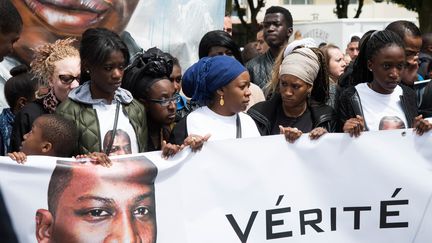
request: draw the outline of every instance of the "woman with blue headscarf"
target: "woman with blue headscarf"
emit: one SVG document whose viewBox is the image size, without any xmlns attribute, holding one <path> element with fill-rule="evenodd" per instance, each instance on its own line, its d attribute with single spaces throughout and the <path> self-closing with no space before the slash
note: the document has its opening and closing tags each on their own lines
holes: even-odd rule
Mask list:
<svg viewBox="0 0 432 243">
<path fill-rule="evenodd" d="M 185 94 L 198 102 L 201 106 L 179 122 L 172 132 L 170 141 L 175 144 L 192 143 L 195 141 L 184 141 L 188 135 L 198 135 L 196 136 L 190 136 L 186 139 L 196 140 L 206 140 L 210 137 L 211 140 L 219 140 L 235 138 L 254 137 L 261 136 L 253 120 L 244 112 L 247 107 L 249 102 L 251 93 L 249 89 L 250 83 L 250 77 L 246 68 L 233 58 L 228 56 L 216 56 L 214 57 L 205 57 L 201 59 L 187 70 L 183 77 L 182 89 Z"/>
</svg>

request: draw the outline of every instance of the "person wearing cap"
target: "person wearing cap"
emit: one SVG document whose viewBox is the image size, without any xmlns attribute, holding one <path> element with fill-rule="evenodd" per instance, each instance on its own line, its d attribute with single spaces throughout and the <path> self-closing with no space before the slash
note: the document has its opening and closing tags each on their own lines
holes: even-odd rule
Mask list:
<svg viewBox="0 0 432 243">
<path fill-rule="evenodd" d="M 328 75 L 324 56 L 322 52 L 316 48 L 299 47 L 289 52 L 283 52 L 288 55 L 281 56 L 276 60 L 275 69 L 278 71 L 273 73 L 273 77 L 271 81 L 272 96 L 269 100 L 256 104 L 248 110 L 248 113 L 256 123 L 262 135 L 284 134 L 286 138 L 289 142 L 293 142 L 297 139 L 304 133 L 309 133 L 312 140 L 315 139 L 328 132 L 333 132 L 337 130 L 337 121 L 335 113 L 333 109 L 325 103 L 328 98 Z"/>
<path fill-rule="evenodd" d="M 182 144 L 188 135 L 198 135 L 203 136 L 212 140 L 220 140 L 236 138 L 255 137 L 261 136 L 254 122 L 244 111 L 249 103 L 251 93 L 249 89 L 250 81 L 250 77 L 245 67 L 235 59 L 228 56 L 215 56 L 213 57 L 205 57 L 201 59 L 187 70 L 183 77 L 182 89 L 185 94 L 198 102 L 201 106 L 177 123 L 171 135 L 170 142 L 176 144 Z M 194 136 L 190 136 L 186 139 L 194 139 Z"/>
</svg>

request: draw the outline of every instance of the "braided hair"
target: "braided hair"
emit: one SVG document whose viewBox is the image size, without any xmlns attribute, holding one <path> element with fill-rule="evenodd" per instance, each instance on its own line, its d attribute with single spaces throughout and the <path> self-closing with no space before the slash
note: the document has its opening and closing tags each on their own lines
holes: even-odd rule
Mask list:
<svg viewBox="0 0 432 243">
<path fill-rule="evenodd" d="M 368 60 L 370 60 L 382 49 L 394 45 L 398 46 L 404 49 L 404 44 L 401 38 L 397 34 L 392 31 L 388 30 L 383 30 L 381 31 L 370 32 L 366 33 L 361 44 L 359 54 L 354 63 L 353 69 L 352 80 L 352 85 L 356 85 L 360 83 L 373 81 L 373 74 L 368 68 Z"/>
<path fill-rule="evenodd" d="M 317 76 L 314 81 L 313 86 L 311 93 L 311 99 L 316 102 L 321 103 L 325 103 L 327 100 L 329 96 L 329 76 L 328 67 L 326 63 L 326 59 L 324 54 L 320 49 L 316 48 L 310 48 L 317 56 L 320 64 L 320 68 L 318 72 Z"/>
</svg>

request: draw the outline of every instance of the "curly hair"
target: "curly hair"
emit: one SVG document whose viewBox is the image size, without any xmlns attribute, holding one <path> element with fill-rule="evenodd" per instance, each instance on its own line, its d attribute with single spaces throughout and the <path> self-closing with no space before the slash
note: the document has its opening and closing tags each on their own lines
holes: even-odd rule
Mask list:
<svg viewBox="0 0 432 243">
<path fill-rule="evenodd" d="M 37 78 L 41 87 L 47 87 L 49 80 L 51 80 L 54 73 L 55 67 L 55 63 L 68 57 L 79 57 L 79 51 L 73 44 L 76 40 L 72 38 L 68 38 L 66 39 L 60 39 L 52 43 L 45 44 L 38 47 L 34 49 L 34 58 L 30 65 L 31 69 L 31 73 Z"/>
<path fill-rule="evenodd" d="M 372 59 L 381 49 L 394 45 L 404 49 L 405 47 L 403 40 L 399 36 L 398 34 L 390 30 L 384 30 L 380 31 L 368 32 L 362 37 L 363 41 L 361 42 L 359 54 L 354 63 L 352 75 L 350 83 L 354 86 L 360 83 L 369 82 L 373 82 L 373 74 L 368 68 L 367 64 L 368 60 Z"/>
</svg>

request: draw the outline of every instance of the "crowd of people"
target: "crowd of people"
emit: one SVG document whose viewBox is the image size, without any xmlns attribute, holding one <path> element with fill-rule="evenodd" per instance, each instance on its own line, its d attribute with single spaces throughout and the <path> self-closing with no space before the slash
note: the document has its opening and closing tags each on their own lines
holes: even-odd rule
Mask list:
<svg viewBox="0 0 432 243">
<path fill-rule="evenodd" d="M 187 146 L 196 151 L 202 148 L 206 141 L 283 134 L 288 142 L 294 143 L 304 132 L 312 139 L 317 139 L 327 133 L 344 132 L 356 137 L 365 131 L 413 128 L 419 136 L 432 129 L 431 123 L 425 118 L 432 117 L 432 81 L 417 85 L 415 81 L 431 79 L 432 33 L 421 34 L 417 26 L 407 21 L 395 21 L 383 30 L 371 30 L 361 37 L 353 36 L 346 48 L 324 43 L 321 47 L 311 39 L 298 37 L 295 41 L 288 43 L 293 31 L 293 18 L 287 9 L 274 5 L 266 11 L 262 25 L 252 45 L 245 46 L 243 53 L 232 37 L 232 28 L 229 24 L 229 16 L 225 16 L 225 30 L 211 30 L 204 35 L 199 44 L 199 60 L 190 67 L 184 67 L 184 74 L 177 58 L 157 48 L 141 51 L 137 48 L 131 50 L 119 34 L 105 28 L 88 28 L 79 39 L 66 38 L 38 46 L 30 63 L 13 68 L 4 89 L 5 96 L 9 106 L 0 115 L 1 155 L 8 155 L 19 163 L 24 163 L 27 155 L 43 155 L 81 158 L 86 157 L 105 166 L 111 165 L 108 156 L 161 150 L 164 158 L 170 157 Z M 0 12 L 0 60 L 12 53 L 13 47 L 23 30 L 23 22 L 18 12 L 9 1 L 1 1 Z"/>
</svg>

